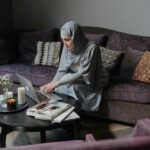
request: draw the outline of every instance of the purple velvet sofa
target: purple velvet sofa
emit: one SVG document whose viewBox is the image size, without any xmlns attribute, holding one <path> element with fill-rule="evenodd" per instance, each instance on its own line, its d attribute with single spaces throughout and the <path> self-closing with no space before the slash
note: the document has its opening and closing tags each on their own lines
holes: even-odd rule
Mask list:
<svg viewBox="0 0 150 150">
<path fill-rule="evenodd" d="M 132 77 L 134 71 L 144 51 L 150 51 L 150 37 L 146 37 L 137 35 L 133 35 L 128 33 L 124 33 L 116 31 L 103 28 L 95 27 L 83 27 L 85 33 L 96 34 L 101 34 L 106 36 L 107 38 L 107 42 L 105 39 L 105 47 L 113 50 L 120 51 L 123 53 L 123 57 L 119 60 L 118 59 L 118 64 L 110 74 L 110 81 L 108 87 L 104 90 L 103 94 L 103 98 L 102 102 L 100 106 L 100 110 L 99 112 L 91 113 L 86 113 L 89 115 L 96 116 L 101 118 L 114 120 L 126 123 L 135 124 L 138 120 L 146 117 L 150 117 L 150 84 L 138 81 L 133 80 Z"/>
<path fill-rule="evenodd" d="M 110 81 L 109 84 L 103 93 L 103 97 L 99 112 L 93 112 L 91 113 L 87 112 L 83 112 L 87 115 L 113 120 L 121 122 L 135 124 L 138 120 L 146 117 L 150 117 L 150 85 L 139 81 L 132 80 L 132 75 L 135 68 L 139 60 L 139 56 L 145 51 L 150 49 L 150 37 L 146 37 L 124 33 L 98 27 L 83 27 L 84 30 L 88 39 L 96 41 L 100 45 L 107 48 L 118 51 L 122 51 L 123 55 L 122 59 L 118 61 L 118 63 L 113 70 L 109 73 L 110 77 Z M 6 62 L 7 55 L 3 59 L 2 63 L 0 63 L 0 75 L 7 73 L 11 74 L 12 80 L 17 83 L 18 81 L 16 74 L 17 73 L 21 74 L 27 78 L 32 81 L 33 85 L 38 86 L 45 84 L 51 81 L 56 72 L 57 67 L 44 66 L 36 65 L 32 65 L 32 63 L 36 54 L 36 44 L 38 40 L 47 41 L 60 41 L 59 30 L 60 29 L 55 28 L 51 29 L 47 29 L 43 31 L 19 32 L 15 38 L 12 34 L 11 37 L 7 35 L 4 39 L 0 37 L 0 49 L 6 50 L 9 58 Z M 2 55 L 0 52 L 0 57 L 4 56 L 4 51 Z"/>
<path fill-rule="evenodd" d="M 150 119 L 142 119 L 144 120 L 139 120 L 133 129 L 133 130 L 129 137 L 117 139 L 102 140 L 98 140 L 96 141 L 92 134 L 87 134 L 85 138 L 85 141 L 83 140 L 66 141 L 60 142 L 55 142 L 40 144 L 31 145 L 14 147 L 8 148 L 3 148 L 3 150 L 42 150 L 40 149 L 45 150 L 149 150 L 150 148 Z M 146 129 L 145 127 L 146 125 Z"/>
</svg>

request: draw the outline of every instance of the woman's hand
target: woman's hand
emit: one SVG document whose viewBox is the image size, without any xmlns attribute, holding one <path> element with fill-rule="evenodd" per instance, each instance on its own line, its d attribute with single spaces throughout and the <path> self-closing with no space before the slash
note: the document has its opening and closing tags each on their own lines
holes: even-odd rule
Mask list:
<svg viewBox="0 0 150 150">
<path fill-rule="evenodd" d="M 45 93 L 52 92 L 57 86 L 58 88 L 58 82 L 51 82 L 47 84 L 40 87 L 40 90 Z"/>
</svg>

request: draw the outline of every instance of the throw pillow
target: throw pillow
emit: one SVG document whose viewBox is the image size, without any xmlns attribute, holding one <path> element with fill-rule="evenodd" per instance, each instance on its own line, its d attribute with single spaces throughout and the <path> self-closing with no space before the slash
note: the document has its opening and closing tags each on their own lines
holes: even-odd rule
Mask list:
<svg viewBox="0 0 150 150">
<path fill-rule="evenodd" d="M 7 37 L 1 37 L 0 40 L 0 65 L 10 63 L 14 61 L 15 61 L 16 55 L 17 55 L 15 49 L 15 42 L 14 40 L 13 42 L 14 38 L 13 36 L 12 39 L 11 39 Z"/>
<path fill-rule="evenodd" d="M 140 61 L 135 70 L 133 77 L 134 80 L 142 81 L 148 83 L 150 83 L 150 52 L 146 51 L 146 53 L 145 51 Z"/>
<path fill-rule="evenodd" d="M 130 74 L 130 78 L 131 77 L 135 69 L 141 58 L 144 53 L 144 52 L 137 50 L 135 50 L 129 47 L 124 55 L 121 66 L 120 71 L 120 72 L 124 74 L 124 73 L 128 73 Z"/>
<path fill-rule="evenodd" d="M 102 61 L 102 65 L 105 69 L 106 67 L 106 70 L 110 72 L 117 64 L 119 59 L 121 56 L 122 52 L 121 51 L 117 51 L 105 48 L 100 46 Z"/>
<path fill-rule="evenodd" d="M 43 65 L 54 66 L 58 66 L 59 62 L 60 55 L 60 51 L 61 43 L 59 42 L 48 42 L 38 41 L 37 44 L 37 51 L 33 64 L 38 65 Z"/>
</svg>

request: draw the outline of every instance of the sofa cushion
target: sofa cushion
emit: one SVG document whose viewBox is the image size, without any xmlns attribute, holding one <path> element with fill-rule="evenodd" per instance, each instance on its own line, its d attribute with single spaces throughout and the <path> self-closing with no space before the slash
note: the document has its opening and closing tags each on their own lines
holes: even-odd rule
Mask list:
<svg viewBox="0 0 150 150">
<path fill-rule="evenodd" d="M 134 49 L 141 50 L 139 51 L 144 51 L 149 50 L 150 52 L 150 37 L 146 37 L 142 36 L 133 35 L 125 33 L 119 32 L 114 31 L 111 35 L 109 39 L 106 47 L 109 48 L 117 50 L 124 52 L 127 52 L 125 51 L 129 48 L 127 47 L 130 47 Z"/>
<path fill-rule="evenodd" d="M 143 82 L 150 83 L 150 52 L 146 51 L 143 55 L 135 70 L 133 77 L 134 80 L 142 81 Z"/>
<path fill-rule="evenodd" d="M 57 69 L 56 67 L 42 66 L 26 64 L 7 64 L 9 65 L 4 65 L 0 66 L 0 71 L 1 69 L 0 75 L 5 74 L 6 74 L 6 73 L 11 75 L 12 80 L 15 82 L 19 82 L 17 77 L 16 74 L 17 73 L 23 75 L 23 76 L 31 81 L 33 85 L 38 86 L 40 86 L 46 84 L 52 80 L 55 74 Z"/>
<path fill-rule="evenodd" d="M 121 66 L 120 71 L 120 73 L 125 74 L 123 73 L 127 73 L 130 74 L 130 78 L 132 76 L 135 69 L 142 56 L 144 52 L 137 50 L 131 49 L 133 48 L 128 48 L 125 54 L 124 55 Z"/>
<path fill-rule="evenodd" d="M 33 61 L 35 57 L 36 53 L 37 41 L 57 41 L 58 35 L 58 29 L 54 28 L 53 29 L 49 29 L 41 31 L 27 32 L 20 33 L 19 38 L 19 51 L 18 62 L 22 63 L 26 63 L 31 64 Z"/>
<path fill-rule="evenodd" d="M 90 41 L 94 41 L 98 44 L 104 46 L 105 46 L 106 42 L 106 38 L 107 39 L 105 35 L 103 34 L 95 34 L 85 33 L 86 38 Z"/>
<path fill-rule="evenodd" d="M 105 69 L 109 72 L 113 70 L 112 69 L 116 66 L 118 62 L 120 57 L 121 57 L 122 52 L 120 51 L 118 51 L 110 49 L 103 47 L 100 46 L 101 55 L 102 59 L 102 64 Z"/>
<path fill-rule="evenodd" d="M 146 118 L 138 120 L 134 128 L 133 129 L 131 135 L 130 133 L 130 137 L 145 136 L 150 136 L 150 119 L 149 118 Z"/>
<path fill-rule="evenodd" d="M 104 99 L 110 99 L 114 100 L 125 101 L 139 103 L 150 103 L 150 85 L 140 82 L 132 80 L 130 80 L 125 83 L 121 83 L 115 84 L 110 85 L 108 89 L 104 92 Z"/>
<path fill-rule="evenodd" d="M 58 66 L 60 57 L 60 53 L 61 43 L 59 42 L 48 42 L 38 41 L 37 44 L 37 52 L 35 58 L 33 62 L 34 65 L 43 65 L 54 66 Z"/>
</svg>

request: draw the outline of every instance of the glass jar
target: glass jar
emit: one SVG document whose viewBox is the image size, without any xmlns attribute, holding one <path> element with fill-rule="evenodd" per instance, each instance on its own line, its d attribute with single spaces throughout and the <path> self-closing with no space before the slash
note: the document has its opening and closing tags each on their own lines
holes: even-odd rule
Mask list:
<svg viewBox="0 0 150 150">
<path fill-rule="evenodd" d="M 7 99 L 8 87 L 2 87 L 3 96 L 3 100 L 1 102 L 1 107 L 7 108 Z"/>
</svg>

